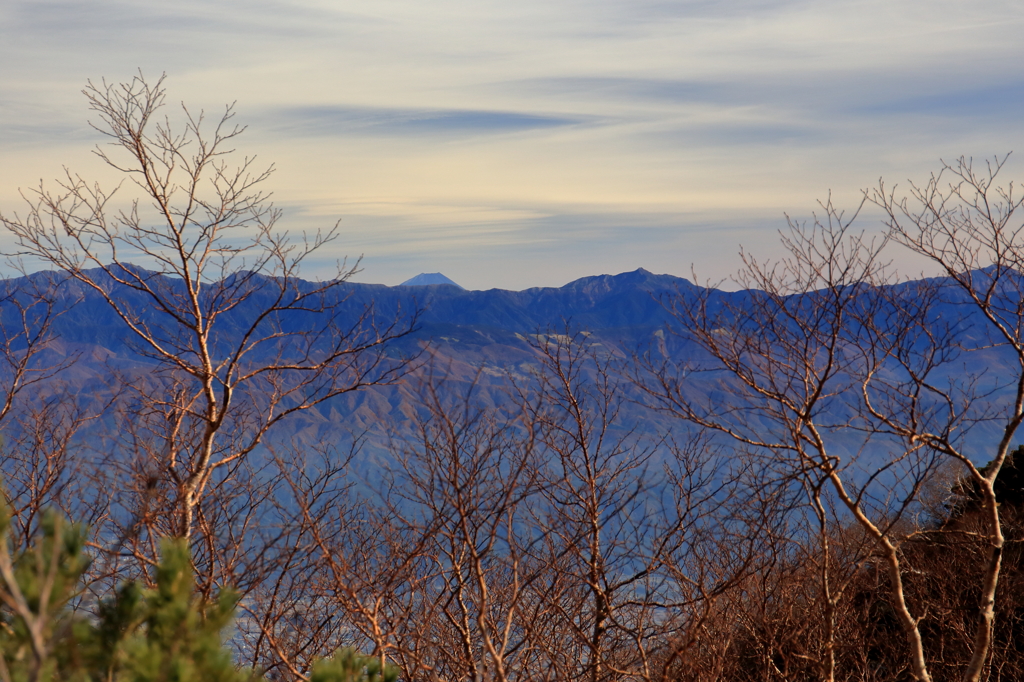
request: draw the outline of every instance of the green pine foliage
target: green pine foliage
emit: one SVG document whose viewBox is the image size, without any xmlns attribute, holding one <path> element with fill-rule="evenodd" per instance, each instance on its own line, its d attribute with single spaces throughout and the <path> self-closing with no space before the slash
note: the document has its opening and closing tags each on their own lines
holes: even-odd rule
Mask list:
<svg viewBox="0 0 1024 682">
<path fill-rule="evenodd" d="M 207 603 L 195 599 L 193 574 L 187 545 L 182 540 L 165 540 L 162 547 L 162 560 L 157 570 L 156 589 L 145 591 L 138 603 L 143 613 L 143 627 L 132 628 L 136 633 L 123 642 L 117 655 L 123 658 L 121 678 L 137 682 L 246 682 L 260 678 L 253 671 L 235 668 L 229 651 L 224 645 L 223 632 L 231 626 L 237 598 L 233 591 L 223 590 L 215 601 Z M 116 604 L 108 612 L 118 612 Z M 129 608 L 122 608 L 121 613 L 129 613 Z M 110 629 L 116 632 L 120 624 Z"/>
<path fill-rule="evenodd" d="M 86 530 L 53 513 L 46 513 L 35 543 L 21 554 L 12 555 L 9 538 L 10 519 L 6 506 L 0 503 L 0 682 L 262 682 L 260 672 L 236 667 L 224 639 L 232 624 L 237 595 L 233 590 L 223 590 L 213 602 L 200 599 L 194 595 L 194 577 L 187 545 L 183 540 L 164 540 L 154 589 L 145 589 L 133 581 L 122 586 L 116 594 L 100 602 L 89 617 L 70 607 L 80 600 L 81 581 L 90 563 L 84 551 Z M 331 658 L 314 663 L 311 682 L 396 682 L 398 668 L 346 648 Z"/>
<path fill-rule="evenodd" d="M 332 658 L 320 660 L 314 664 L 310 682 L 395 682 L 398 678 L 399 672 L 397 668 L 389 664 L 382 665 L 379 659 L 362 655 L 354 649 L 347 648 L 339 650 Z"/>
<path fill-rule="evenodd" d="M 0 606 L 0 679 L 13 682 L 82 679 L 59 669 L 74 650 L 57 647 L 58 643 L 75 638 L 80 631 L 82 623 L 76 619 L 68 604 L 77 596 L 79 581 L 90 563 L 84 554 L 85 532 L 81 526 L 70 524 L 59 515 L 51 511 L 43 516 L 34 543 L 19 554 L 12 554 L 9 538 L 10 516 L 6 504 L 0 503 Z"/>
</svg>

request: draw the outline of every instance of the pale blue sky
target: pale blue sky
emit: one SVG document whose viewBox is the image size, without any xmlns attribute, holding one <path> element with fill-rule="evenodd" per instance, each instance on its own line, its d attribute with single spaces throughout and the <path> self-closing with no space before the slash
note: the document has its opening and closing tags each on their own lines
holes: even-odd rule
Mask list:
<svg viewBox="0 0 1024 682">
<path fill-rule="evenodd" d="M 807 218 L 830 189 L 840 205 L 855 206 L 859 190 L 879 180 L 924 179 L 941 158 L 984 157 L 1019 150 L 1006 179 L 1024 167 L 1021 113 L 1024 95 L 1024 4 L 1017 2 L 775 1 L 705 2 L 578 0 L 461 1 L 359 0 L 327 2 L 219 1 L 150 2 L 5 0 L 0 6 L 0 206 L 6 212 L 19 207 L 18 189 L 58 176 L 65 165 L 87 177 L 110 180 L 88 152 L 96 141 L 80 91 L 87 79 L 128 80 L 138 68 L 153 78 L 166 71 L 169 99 L 213 111 L 236 99 L 239 120 L 251 127 L 236 147 L 279 168 L 269 185 L 285 215 L 282 225 L 296 232 L 342 221 L 343 235 L 323 261 L 364 254 L 362 281 L 395 284 L 421 272 L 442 272 L 468 288 L 552 286 L 586 275 L 645 269 L 718 280 L 738 267 L 738 247 L 773 254 L 784 213 Z"/>
</svg>

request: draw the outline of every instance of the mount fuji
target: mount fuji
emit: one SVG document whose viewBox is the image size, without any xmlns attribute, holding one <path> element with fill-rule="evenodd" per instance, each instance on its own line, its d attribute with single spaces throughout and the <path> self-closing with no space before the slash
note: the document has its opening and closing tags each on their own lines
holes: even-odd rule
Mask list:
<svg viewBox="0 0 1024 682">
<path fill-rule="evenodd" d="M 399 286 L 417 286 L 442 285 L 452 285 L 460 289 L 465 290 L 463 287 L 441 273 L 420 273 L 420 274 L 400 284 Z"/>
</svg>

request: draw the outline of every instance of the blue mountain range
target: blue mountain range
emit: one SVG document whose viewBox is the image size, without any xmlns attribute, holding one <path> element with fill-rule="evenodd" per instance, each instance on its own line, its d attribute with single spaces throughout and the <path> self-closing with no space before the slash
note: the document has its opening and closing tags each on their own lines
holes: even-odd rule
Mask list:
<svg viewBox="0 0 1024 682">
<path fill-rule="evenodd" d="M 358 324 L 361 317 L 381 324 L 414 325 L 413 331 L 392 343 L 387 353 L 393 358 L 416 357 L 432 364 L 431 376 L 443 378 L 450 390 L 466 393 L 472 385 L 473 398 L 481 407 L 502 405 L 508 401 L 509 380 L 527 382 L 537 364 L 535 344 L 550 334 L 585 333 L 587 348 L 601 357 L 620 362 L 644 353 L 679 367 L 699 358 L 700 351 L 686 336 L 667 304 L 707 291 L 684 279 L 641 270 L 582 278 L 558 288 L 467 291 L 442 275 L 421 275 L 397 287 L 347 282 L 334 289 L 332 304 L 341 329 Z M 45 391 L 68 391 L 82 403 L 101 402 L 112 391 L 114 375 L 144 385 L 157 366 L 147 357 L 98 293 L 62 276 L 39 272 L 28 277 L 37 284 L 49 278 L 59 282 L 61 313 L 52 327 L 57 337 L 40 361 L 52 365 L 74 358 L 76 363 Z M 278 436 L 290 442 L 353 442 L 362 438 L 369 463 L 394 446 L 394 434 L 412 433 L 419 388 L 414 381 L 373 387 L 337 397 L 280 425 Z M 978 377 L 991 386 L 993 405 L 1006 390 L 999 377 L 1014 376 L 1013 360 L 997 346 L 961 356 L 955 372 Z M 618 421 L 622 429 L 646 433 L 657 439 L 680 428 L 675 419 L 639 408 L 639 395 L 622 383 L 625 401 Z M 267 306 L 276 289 L 252 278 L 253 296 L 220 320 L 217 334 L 226 341 L 239 334 L 255 311 Z M 956 298 L 954 290 L 936 314 L 969 333 L 984 326 L 973 309 Z M 111 294 L 128 303 L 148 326 L 159 328 L 166 319 L 143 295 L 111 284 Z M 728 384 L 713 375 L 694 375 L 691 388 L 725 404 L 730 400 Z M 742 305 L 758 292 L 711 290 L 708 305 Z M 299 329 L 318 324 L 314 312 L 295 311 L 276 320 L 285 327 Z M 8 305 L 1 321 L 5 328 L 17 329 L 16 311 Z M 14 279 L 4 282 L 8 291 L 24 286 L 26 281 Z M 983 425 L 975 431 L 981 442 L 992 438 Z M 162 284 L 173 290 L 181 283 L 166 277 Z M 281 347 L 269 346 L 260 352 L 280 353 Z M 314 282 L 298 282 L 299 289 L 316 287 Z M 117 428 L 102 421 L 95 428 Z"/>
</svg>

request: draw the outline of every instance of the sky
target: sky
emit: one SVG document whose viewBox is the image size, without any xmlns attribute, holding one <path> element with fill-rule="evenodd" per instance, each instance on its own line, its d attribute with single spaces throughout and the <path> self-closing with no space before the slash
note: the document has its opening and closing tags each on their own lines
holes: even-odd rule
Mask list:
<svg viewBox="0 0 1024 682">
<path fill-rule="evenodd" d="M 1022 176 L 1024 85 L 1024 3 L 905 0 L 726 1 L 613 0 L 332 0 L 179 0 L 175 2 L 4 0 L 0 5 L 0 212 L 22 211 L 20 192 L 62 175 L 64 167 L 108 187 L 118 180 L 90 151 L 102 140 L 92 128 L 83 89 L 88 80 L 126 81 L 140 71 L 151 81 L 165 72 L 168 101 L 215 114 L 234 101 L 237 121 L 249 127 L 234 148 L 276 169 L 266 186 L 283 215 L 280 226 L 294 236 L 339 224 L 339 238 L 305 265 L 308 277 L 328 277 L 339 258 L 362 259 L 357 281 L 394 285 L 423 272 L 440 272 L 470 289 L 559 286 L 579 277 L 638 269 L 718 282 L 740 267 L 739 248 L 770 258 L 782 255 L 777 236 L 788 218 L 807 221 L 830 192 L 835 204 L 855 210 L 866 187 L 924 180 L 942 164 L 964 155 L 980 159 L 1017 150 L 1004 171 L 1006 181 Z M 880 229 L 877 216 L 866 210 L 857 220 L 867 231 Z M 0 251 L 11 242 L 0 234 Z"/>
</svg>

